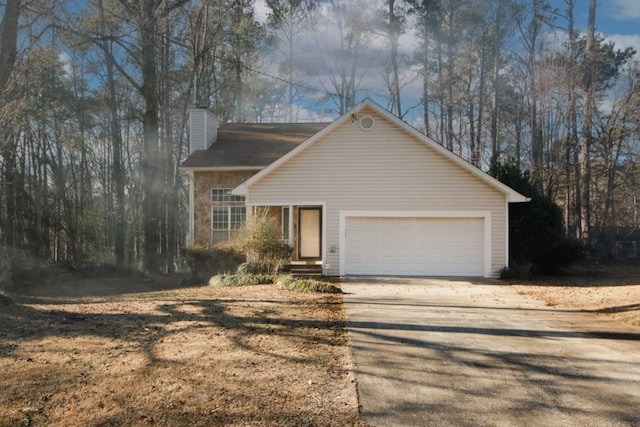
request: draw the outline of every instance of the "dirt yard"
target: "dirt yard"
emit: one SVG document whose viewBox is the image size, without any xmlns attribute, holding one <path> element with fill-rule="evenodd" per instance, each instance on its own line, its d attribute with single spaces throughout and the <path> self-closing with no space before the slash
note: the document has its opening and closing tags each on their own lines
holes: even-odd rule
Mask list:
<svg viewBox="0 0 640 427">
<path fill-rule="evenodd" d="M 0 307 L 0 391 L 0 425 L 93 426 L 129 426 L 136 425 L 187 426 L 233 425 L 238 426 L 337 426 L 358 425 L 356 392 L 340 296 L 312 295 L 280 290 L 273 286 L 234 288 L 191 287 L 177 288 L 174 280 L 133 277 L 128 280 L 124 278 L 71 280 L 55 287 L 47 284 L 22 290 L 23 296 L 12 296 L 17 303 Z M 148 292 L 156 287 L 165 290 Z"/>
<path fill-rule="evenodd" d="M 238 288 L 178 287 L 178 278 L 151 278 L 135 276 L 70 278 L 43 281 L 36 286 L 23 286 L 12 295 L 16 304 L 0 305 L 0 426 L 36 425 L 45 426 L 208 426 L 215 425 L 252 426 L 365 426 L 358 418 L 356 391 L 340 295 L 314 295 L 281 290 L 272 285 Z M 640 326 L 640 266 L 598 266 L 580 269 L 573 275 L 512 282 L 516 291 L 560 308 L 590 311 Z"/>
<path fill-rule="evenodd" d="M 591 312 L 631 324 L 640 326 L 640 264 L 631 265 L 596 265 L 584 266 L 575 270 L 571 275 L 548 277 L 542 277 L 527 281 L 510 281 L 519 293 L 544 301 L 548 306 L 564 309 L 571 309 Z"/>
</svg>

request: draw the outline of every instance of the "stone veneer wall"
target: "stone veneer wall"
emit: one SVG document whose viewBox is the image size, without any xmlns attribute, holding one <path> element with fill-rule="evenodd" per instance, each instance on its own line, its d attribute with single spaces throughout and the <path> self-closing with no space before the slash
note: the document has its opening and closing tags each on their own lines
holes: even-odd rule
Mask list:
<svg viewBox="0 0 640 427">
<path fill-rule="evenodd" d="M 239 185 L 258 171 L 234 171 L 202 172 L 196 171 L 194 174 L 194 242 L 198 243 L 209 244 L 211 236 L 211 188 L 228 188 L 232 189 Z"/>
</svg>

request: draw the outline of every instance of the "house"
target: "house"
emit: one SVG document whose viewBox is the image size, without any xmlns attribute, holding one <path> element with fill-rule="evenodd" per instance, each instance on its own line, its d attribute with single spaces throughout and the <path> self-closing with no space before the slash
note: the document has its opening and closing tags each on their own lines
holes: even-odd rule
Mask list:
<svg viewBox="0 0 640 427">
<path fill-rule="evenodd" d="M 508 262 L 508 204 L 528 201 L 525 197 L 460 158 L 370 100 L 366 100 L 332 123 L 282 124 L 225 124 L 218 128 L 214 118 L 204 110 L 194 110 L 191 120 L 192 129 L 191 154 L 181 167 L 189 173 L 191 241 L 211 243 L 224 239 L 256 208 L 267 208 L 281 222 L 283 236 L 293 247 L 292 262 L 318 264 L 325 275 L 414 275 L 495 277 Z"/>
</svg>

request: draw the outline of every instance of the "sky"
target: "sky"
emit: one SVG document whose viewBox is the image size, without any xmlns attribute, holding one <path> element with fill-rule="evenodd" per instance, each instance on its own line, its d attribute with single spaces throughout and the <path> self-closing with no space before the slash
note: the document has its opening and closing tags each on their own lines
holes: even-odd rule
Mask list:
<svg viewBox="0 0 640 427">
<path fill-rule="evenodd" d="M 640 0 L 597 0 L 596 23 L 596 31 L 604 35 L 609 40 L 613 41 L 618 49 L 629 47 L 635 48 L 638 53 L 635 58 L 640 58 Z M 372 66 L 372 74 L 364 78 L 362 86 L 366 88 L 360 97 L 370 97 L 385 106 L 385 92 L 384 83 L 381 77 L 380 68 Z M 574 17 L 577 29 L 584 34 L 587 28 L 589 0 L 576 0 L 574 11 Z M 413 94 L 421 94 L 421 83 L 417 80 L 408 84 L 403 90 L 403 99 L 407 106 L 414 105 L 420 101 L 410 99 Z M 400 50 L 411 56 L 416 46 L 416 39 L 408 32 L 400 40 Z M 264 0 L 255 0 L 256 19 L 265 23 L 269 11 Z M 321 79 L 322 73 L 331 72 L 316 63 L 317 81 L 309 78 L 308 85 L 315 87 L 322 86 Z M 551 6 L 557 8 L 561 14 L 566 8 L 565 0 L 549 0 Z M 307 104 L 310 108 L 308 120 L 317 119 L 318 111 L 322 106 Z M 385 40 L 377 40 L 379 46 L 373 51 L 386 52 Z M 385 53 L 380 53 L 372 65 L 386 60 Z M 559 17 L 555 23 L 560 27 L 566 26 L 566 21 Z M 415 117 L 405 117 L 407 121 L 411 122 L 419 116 L 417 113 Z M 563 38 L 564 35 L 560 29 L 555 37 Z M 328 34 L 326 40 L 327 44 L 331 42 L 332 35 Z M 306 120 L 302 116 L 299 120 Z M 365 0 L 373 2 L 377 0 Z M 312 45 L 309 49 L 315 49 Z"/>
<path fill-rule="evenodd" d="M 640 0 L 598 0 L 597 4 L 596 19 L 596 31 L 606 35 L 608 39 L 614 41 L 617 47 L 621 49 L 628 47 L 634 47 L 640 54 Z M 586 32 L 588 17 L 588 8 L 589 0 L 577 0 L 575 10 L 575 18 L 582 33 Z M 564 0 L 552 0 L 551 3 L 560 9 L 564 8 Z"/>
<path fill-rule="evenodd" d="M 640 53 L 640 0 L 597 0 L 596 25 L 596 30 L 606 35 L 612 40 L 621 48 L 634 47 Z M 589 0 L 576 0 L 576 5 L 574 11 L 575 18 L 578 24 L 578 28 L 584 33 L 587 28 Z M 264 0 L 255 0 L 255 5 L 257 18 L 262 22 L 266 21 L 267 15 L 269 11 Z M 550 0 L 550 4 L 560 10 L 564 10 L 566 7 L 565 0 Z"/>
</svg>

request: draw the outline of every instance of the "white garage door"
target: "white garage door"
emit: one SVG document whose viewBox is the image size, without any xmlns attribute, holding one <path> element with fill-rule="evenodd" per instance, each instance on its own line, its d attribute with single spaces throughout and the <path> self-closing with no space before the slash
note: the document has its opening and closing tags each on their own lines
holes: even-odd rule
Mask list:
<svg viewBox="0 0 640 427">
<path fill-rule="evenodd" d="M 409 275 L 451 276 L 483 276 L 483 218 L 427 218 L 347 217 L 345 223 L 346 239 L 345 268 L 346 274 Z"/>
</svg>

